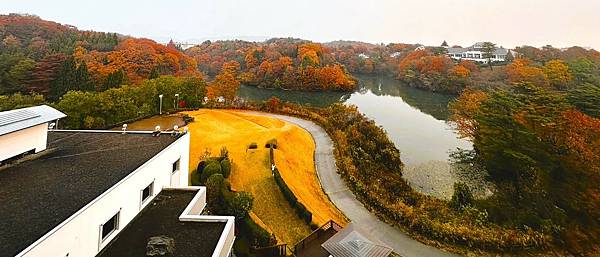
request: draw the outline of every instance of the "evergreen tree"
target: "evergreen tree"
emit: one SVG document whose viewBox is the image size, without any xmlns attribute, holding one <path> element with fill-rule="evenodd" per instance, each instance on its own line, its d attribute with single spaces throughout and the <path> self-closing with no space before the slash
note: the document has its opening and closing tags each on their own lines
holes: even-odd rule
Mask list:
<svg viewBox="0 0 600 257">
<path fill-rule="evenodd" d="M 124 84 L 125 84 L 126 80 L 126 77 L 124 72 L 122 68 L 118 70 L 109 74 L 104 82 L 101 87 L 99 91 L 104 91 L 108 89 L 113 88 L 119 87 Z"/>
<path fill-rule="evenodd" d="M 160 75 L 160 74 L 157 68 L 153 68 L 150 73 L 149 79 L 154 79 L 159 77 Z"/>
<path fill-rule="evenodd" d="M 492 69 L 492 63 L 491 59 L 493 56 L 496 49 L 496 45 L 494 43 L 488 42 L 484 42 L 482 46 L 483 58 L 487 59 L 488 61 L 489 68 Z"/>
<path fill-rule="evenodd" d="M 86 66 L 85 63 L 80 64 L 78 68 L 73 56 L 62 62 L 58 69 L 56 74 L 56 78 L 50 83 L 50 87 L 49 100 L 57 100 L 63 95 L 69 91 L 89 91 L 93 90 L 94 86 Z"/>
</svg>

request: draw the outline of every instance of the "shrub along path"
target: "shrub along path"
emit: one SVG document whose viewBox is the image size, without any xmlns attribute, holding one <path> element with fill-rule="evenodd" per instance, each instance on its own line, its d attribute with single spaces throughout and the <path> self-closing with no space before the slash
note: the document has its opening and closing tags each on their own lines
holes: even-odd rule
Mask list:
<svg viewBox="0 0 600 257">
<path fill-rule="evenodd" d="M 391 226 L 380 220 L 366 209 L 348 188 L 342 178 L 337 172 L 333 150 L 333 143 L 325 130 L 313 122 L 289 116 L 257 112 L 248 112 L 256 115 L 260 115 L 272 117 L 295 124 L 307 130 L 313 137 L 316 145 L 315 158 L 317 173 L 324 191 L 325 191 L 333 203 L 354 223 L 378 238 L 378 239 L 394 249 L 394 252 L 406 257 L 417 256 L 454 256 L 452 254 L 424 244 L 412 238 L 397 228 Z"/>
</svg>

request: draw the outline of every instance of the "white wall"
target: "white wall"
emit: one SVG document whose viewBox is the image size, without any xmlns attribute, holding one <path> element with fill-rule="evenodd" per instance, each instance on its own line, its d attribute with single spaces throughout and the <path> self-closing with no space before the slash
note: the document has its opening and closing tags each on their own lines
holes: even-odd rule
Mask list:
<svg viewBox="0 0 600 257">
<path fill-rule="evenodd" d="M 40 256 L 65 257 L 68 253 L 69 257 L 93 257 L 129 223 L 139 212 L 142 208 L 141 203 L 141 191 L 151 183 L 154 182 L 153 198 L 165 187 L 187 186 L 190 138 L 191 134 L 187 133 L 120 182 L 107 191 L 28 248 L 17 256 L 35 257 Z M 100 243 L 100 227 L 115 214 L 120 211 L 118 230 L 110 235 L 104 242 Z M 171 185 L 172 164 L 181 157 L 180 171 L 176 173 L 180 185 Z M 151 198 L 144 203 L 151 202 Z"/>
<path fill-rule="evenodd" d="M 36 153 L 46 149 L 48 124 L 44 123 L 28 128 L 0 136 L 0 161 L 10 158 L 34 149 Z"/>
<path fill-rule="evenodd" d="M 230 257 L 235 239 L 235 217 L 231 216 L 211 216 L 201 215 L 202 211 L 206 205 L 206 187 L 188 187 L 191 188 L 199 188 L 198 192 L 179 217 L 179 221 L 192 222 L 225 222 L 225 227 L 221 234 L 214 251 L 211 257 Z"/>
</svg>

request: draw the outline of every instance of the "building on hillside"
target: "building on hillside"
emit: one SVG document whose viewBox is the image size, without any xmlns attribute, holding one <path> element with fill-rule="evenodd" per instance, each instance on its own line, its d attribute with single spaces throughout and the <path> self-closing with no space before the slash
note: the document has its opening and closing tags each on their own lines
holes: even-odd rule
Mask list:
<svg viewBox="0 0 600 257">
<path fill-rule="evenodd" d="M 478 42 L 471 46 L 466 48 L 458 47 L 447 47 L 447 55 L 451 58 L 455 60 L 468 60 L 486 64 L 488 60 L 485 55 L 483 42 Z M 492 62 L 505 62 L 507 59 L 507 57 L 512 51 L 502 47 L 497 47 L 492 54 L 491 58 L 488 58 Z"/>
<path fill-rule="evenodd" d="M 171 132 L 149 131 L 55 130 L 56 120 L 66 116 L 47 105 L 0 112 L 0 228 L 0 256 L 84 256 L 146 256 L 147 251 L 169 252 L 171 256 L 188 256 L 225 257 L 231 255 L 234 238 L 234 218 L 229 216 L 208 216 L 202 215 L 206 202 L 206 188 L 188 186 L 188 170 L 190 134 L 178 130 Z"/>
</svg>

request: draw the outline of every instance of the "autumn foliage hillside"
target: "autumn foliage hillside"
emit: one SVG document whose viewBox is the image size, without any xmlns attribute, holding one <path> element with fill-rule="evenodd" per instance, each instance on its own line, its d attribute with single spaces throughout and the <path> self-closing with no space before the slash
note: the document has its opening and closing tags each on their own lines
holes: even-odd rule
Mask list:
<svg viewBox="0 0 600 257">
<path fill-rule="evenodd" d="M 329 49 L 321 44 L 297 39 L 273 39 L 260 43 L 253 43 L 242 41 L 220 41 L 212 42 L 208 41 L 186 50 L 186 53 L 195 58 L 199 65 L 200 70 L 210 76 L 215 76 L 226 62 L 234 61 L 240 64 L 240 79 L 242 83 L 268 88 L 276 88 L 312 91 L 345 91 L 354 89 L 357 83 L 342 65 L 336 61 L 334 56 L 330 54 Z"/>
<path fill-rule="evenodd" d="M 98 80 L 102 80 L 107 79 L 110 75 L 123 70 L 128 79 L 134 82 L 138 82 L 144 79 L 159 75 L 169 75 L 192 74 L 197 73 L 196 68 L 196 61 L 178 50 L 155 42 L 148 39 L 143 39 L 127 38 L 119 43 L 114 50 L 109 52 L 93 51 L 89 51 L 82 47 L 76 47 L 74 55 L 76 60 L 80 62 L 85 62 L 90 73 Z"/>
<path fill-rule="evenodd" d="M 41 19 L 33 15 L 11 14 L 0 16 L 0 95 L 13 95 L 7 98 L 6 108 L 21 107 L 39 101 L 34 99 L 45 99 L 51 102 L 57 102 L 70 91 L 100 93 L 113 88 L 120 88 L 124 85 L 140 86 L 148 80 L 170 75 L 189 78 L 184 81 L 197 81 L 191 78 L 200 79 L 204 78 L 197 69 L 196 61 L 171 44 L 164 45 L 148 39 L 141 39 L 109 33 L 79 30 L 75 27 Z M 164 87 L 176 87 L 179 85 L 171 84 Z"/>
</svg>

